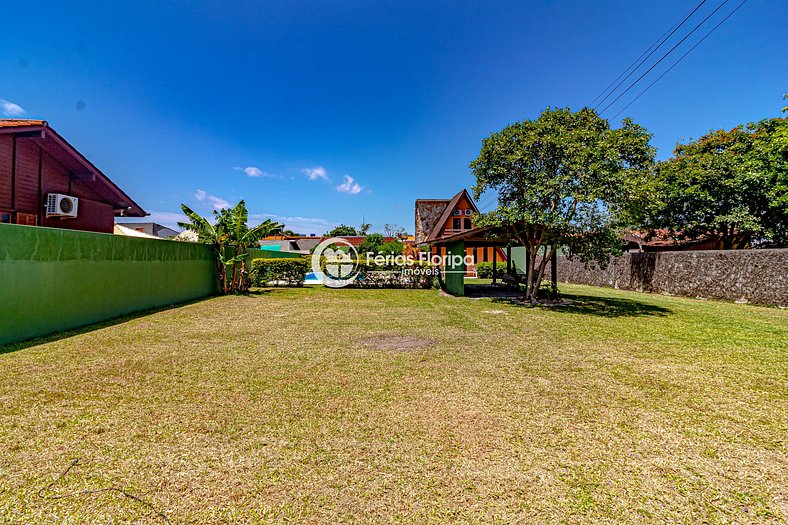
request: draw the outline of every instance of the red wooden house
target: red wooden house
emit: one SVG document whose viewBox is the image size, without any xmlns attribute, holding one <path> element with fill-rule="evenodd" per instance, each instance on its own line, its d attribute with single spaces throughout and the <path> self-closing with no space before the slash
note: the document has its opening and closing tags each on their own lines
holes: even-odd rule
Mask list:
<svg viewBox="0 0 788 525">
<path fill-rule="evenodd" d="M 472 217 L 478 210 L 473 200 L 467 191 L 463 189 L 450 199 L 417 199 L 415 205 L 415 244 L 419 246 L 429 243 L 441 238 L 453 236 L 473 229 L 473 222 Z M 497 261 L 506 263 L 506 252 L 500 248 L 484 247 L 469 247 L 465 249 L 466 255 L 471 256 L 474 264 L 467 266 L 467 275 L 475 275 L 475 267 L 478 262 L 493 262 L 493 249 L 497 250 Z M 431 246 L 432 254 L 444 255 L 446 248 Z"/>
<path fill-rule="evenodd" d="M 145 217 L 147 213 L 103 173 L 42 120 L 0 119 L 0 222 L 109 233 L 113 232 L 114 218 L 118 216 L 131 217 Z"/>
</svg>

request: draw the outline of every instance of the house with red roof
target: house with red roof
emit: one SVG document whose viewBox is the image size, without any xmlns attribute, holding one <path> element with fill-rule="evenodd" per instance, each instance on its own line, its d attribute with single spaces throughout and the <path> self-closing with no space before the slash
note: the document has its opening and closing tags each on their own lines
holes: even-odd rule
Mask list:
<svg viewBox="0 0 788 525">
<path fill-rule="evenodd" d="M 433 245 L 437 240 L 456 236 L 473 230 L 473 214 L 480 212 L 467 190 L 463 189 L 450 199 L 417 199 L 415 203 L 415 246 L 430 245 L 432 255 L 445 255 L 445 248 Z M 477 262 L 492 262 L 494 257 L 494 250 L 498 250 L 495 256 L 497 261 L 506 262 L 506 252 L 500 248 L 487 247 L 467 247 L 464 253 L 472 258 L 473 263 L 466 268 L 467 275 L 474 275 Z"/>
<path fill-rule="evenodd" d="M 149 215 L 116 184 L 43 120 L 11 119 L 0 119 L 0 222 L 34 226 L 41 226 L 108 233 L 113 233 L 115 217 L 142 217 Z"/>
</svg>

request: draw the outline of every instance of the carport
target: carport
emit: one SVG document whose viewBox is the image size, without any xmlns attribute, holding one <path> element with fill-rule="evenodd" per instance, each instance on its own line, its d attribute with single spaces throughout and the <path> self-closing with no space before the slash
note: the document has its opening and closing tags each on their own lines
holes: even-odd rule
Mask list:
<svg viewBox="0 0 788 525">
<path fill-rule="evenodd" d="M 456 296 L 465 296 L 465 279 L 466 267 L 464 259 L 466 248 L 493 248 L 493 277 L 491 286 L 495 288 L 504 284 L 498 282 L 497 273 L 497 248 L 506 248 L 506 274 L 514 276 L 521 275 L 513 263 L 512 249 L 522 248 L 515 239 L 498 229 L 490 227 L 472 229 L 456 234 L 437 239 L 426 244 L 439 248 L 445 248 L 446 262 L 441 274 L 445 291 Z M 554 253 L 550 266 L 552 283 L 557 285 L 557 258 Z M 524 256 L 524 273 L 527 274 L 529 262 L 529 258 Z"/>
</svg>

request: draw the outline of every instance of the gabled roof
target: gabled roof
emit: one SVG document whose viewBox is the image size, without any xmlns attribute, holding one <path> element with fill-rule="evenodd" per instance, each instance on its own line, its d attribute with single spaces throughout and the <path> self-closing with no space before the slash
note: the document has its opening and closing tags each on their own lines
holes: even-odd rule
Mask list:
<svg viewBox="0 0 788 525">
<path fill-rule="evenodd" d="M 464 188 L 449 201 L 435 227 L 431 231 L 425 242 L 428 243 L 435 240 L 439 237 L 442 230 L 442 225 L 446 223 L 446 222 L 461 199 L 464 196 L 469 203 L 473 210 L 477 213 L 479 212 L 473 200 Z"/>
<path fill-rule="evenodd" d="M 63 164 L 81 182 L 87 184 L 114 207 L 116 216 L 121 215 L 127 217 L 142 217 L 149 215 L 122 190 L 76 149 L 63 138 L 43 120 L 21 119 L 0 119 L 0 133 L 25 134 L 26 137 L 37 141 L 42 149 Z"/>
</svg>

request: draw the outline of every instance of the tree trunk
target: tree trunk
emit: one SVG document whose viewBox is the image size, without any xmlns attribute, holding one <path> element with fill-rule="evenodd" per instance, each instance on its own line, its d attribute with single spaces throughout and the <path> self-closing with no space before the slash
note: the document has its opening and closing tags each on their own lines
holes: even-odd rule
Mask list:
<svg viewBox="0 0 788 525">
<path fill-rule="evenodd" d="M 225 296 L 228 292 L 227 288 L 226 273 L 226 265 L 224 264 L 223 249 L 223 245 L 220 243 L 216 243 L 215 248 L 217 253 L 216 256 L 217 272 L 221 290 Z"/>
<path fill-rule="evenodd" d="M 549 251 L 546 247 L 545 253 L 541 262 L 539 271 L 535 285 L 535 290 L 533 302 L 538 298 L 538 293 L 542 283 L 547 263 L 547 262 L 551 260 L 553 255 L 557 248 L 557 245 L 554 244 Z"/>
<path fill-rule="evenodd" d="M 230 286 L 230 291 L 234 293 L 237 291 L 237 272 L 238 268 L 237 262 L 234 260 L 233 263 L 232 270 L 232 274 Z M 233 254 L 233 259 L 238 256 L 239 248 L 238 246 L 235 246 Z"/>
<path fill-rule="evenodd" d="M 530 247 L 528 249 L 528 258 L 529 258 L 527 271 L 526 282 L 526 292 L 525 299 L 533 302 L 534 280 L 534 271 L 536 263 L 536 259 L 538 250 L 538 247 L 534 248 Z"/>
</svg>

